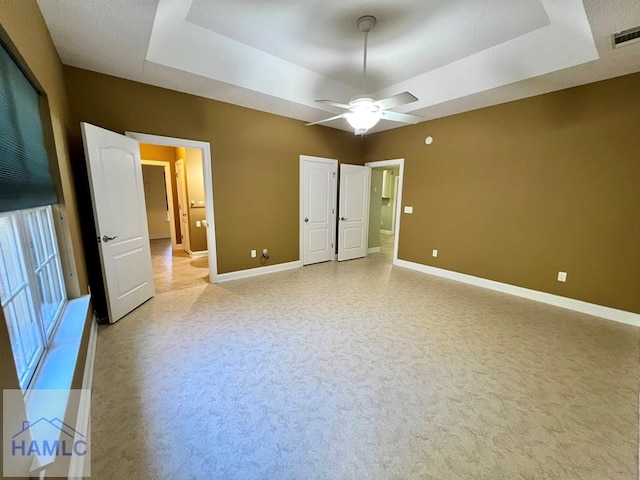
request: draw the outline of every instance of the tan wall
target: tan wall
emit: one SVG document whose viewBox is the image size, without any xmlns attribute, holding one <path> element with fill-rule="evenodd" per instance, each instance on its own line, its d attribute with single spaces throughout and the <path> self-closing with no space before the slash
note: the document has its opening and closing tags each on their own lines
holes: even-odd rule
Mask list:
<svg viewBox="0 0 640 480">
<path fill-rule="evenodd" d="M 258 258 L 250 258 L 250 250 L 268 248 L 271 256 L 268 265 L 298 260 L 299 205 L 299 155 L 304 154 L 338 159 L 343 162 L 361 164 L 363 139 L 352 134 L 325 127 L 305 127 L 303 122 L 181 93 L 70 67 L 64 67 L 73 122 L 86 121 L 117 132 L 132 131 L 210 142 L 212 153 L 218 268 L 221 273 L 262 266 Z"/>
<path fill-rule="evenodd" d="M 168 216 L 165 181 L 164 176 L 164 167 L 155 165 L 142 165 L 147 221 L 149 236 L 151 239 L 156 238 L 170 238 L 170 229 Z"/>
<path fill-rule="evenodd" d="M 176 179 L 175 161 L 177 148 L 157 145 L 145 144 L 140 143 L 141 158 L 144 160 L 148 160 L 165 161 L 170 163 L 171 188 L 173 199 L 174 224 L 176 235 L 177 243 L 180 243 L 181 234 L 180 225 L 180 219 L 178 213 L 178 197 Z"/>
<path fill-rule="evenodd" d="M 638 129 L 638 113 L 640 109 L 640 73 L 627 76 L 367 136 L 365 160 L 371 161 L 405 157 L 403 204 L 415 207 L 412 215 L 402 214 L 398 257 L 411 261 L 634 312 L 640 312 L 640 136 Z M 556 282 L 559 270 L 568 272 L 568 283 Z M 423 139 L 428 135 L 434 136 L 434 144 L 426 146 Z M 439 249 L 438 258 L 431 257 L 431 249 Z"/>
<path fill-rule="evenodd" d="M 203 226 L 198 227 L 196 222 L 206 220 L 205 197 L 202 151 L 200 149 L 186 148 L 185 157 L 185 163 L 187 190 L 189 219 L 190 249 L 193 252 L 205 251 L 208 249 L 207 242 L 206 228 Z"/>
</svg>

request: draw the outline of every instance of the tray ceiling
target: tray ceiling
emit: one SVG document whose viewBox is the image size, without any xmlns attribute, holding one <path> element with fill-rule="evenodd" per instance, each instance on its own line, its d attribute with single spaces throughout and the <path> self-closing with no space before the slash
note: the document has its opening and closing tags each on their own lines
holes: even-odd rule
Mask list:
<svg viewBox="0 0 640 480">
<path fill-rule="evenodd" d="M 640 71 L 640 44 L 612 50 L 610 34 L 640 24 L 640 1 L 622 0 L 613 6 L 593 0 L 511 0 L 430 0 L 365 1 L 307 0 L 272 2 L 252 0 L 111 0 L 107 2 L 96 0 L 37 0 L 59 53 L 65 64 L 193 94 L 306 121 L 316 121 L 335 111 L 330 107 L 316 104 L 313 100 L 326 97 L 343 103 L 362 92 L 363 39 L 354 22 L 363 14 L 375 15 L 379 22 L 369 36 L 367 91 L 379 98 L 410 90 L 420 101 L 395 110 L 424 116 L 425 120 L 630 73 Z M 373 131 L 403 126 L 383 120 Z M 327 126 L 350 130 L 345 120 L 337 120 Z"/>
</svg>

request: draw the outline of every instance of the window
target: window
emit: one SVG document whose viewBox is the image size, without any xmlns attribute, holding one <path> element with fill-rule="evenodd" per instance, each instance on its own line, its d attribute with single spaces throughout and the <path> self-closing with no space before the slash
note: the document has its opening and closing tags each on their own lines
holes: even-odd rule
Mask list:
<svg viewBox="0 0 640 480">
<path fill-rule="evenodd" d="M 21 387 L 26 389 L 51 338 L 66 301 L 66 295 L 53 223 L 52 211 L 50 205 L 31 209 L 0 213 L 0 299 L 8 327 L 13 352 Z"/>
</svg>

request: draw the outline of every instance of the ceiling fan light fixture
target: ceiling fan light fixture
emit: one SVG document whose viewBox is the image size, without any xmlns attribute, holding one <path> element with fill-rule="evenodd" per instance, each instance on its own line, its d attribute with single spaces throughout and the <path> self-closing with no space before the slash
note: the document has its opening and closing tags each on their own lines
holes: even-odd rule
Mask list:
<svg viewBox="0 0 640 480">
<path fill-rule="evenodd" d="M 354 129 L 356 135 L 361 135 L 365 133 L 371 128 L 377 124 L 382 117 L 382 112 L 372 99 L 366 98 L 364 99 L 358 99 L 350 102 L 349 111 L 345 116 L 346 120 Z"/>
<path fill-rule="evenodd" d="M 315 100 L 323 103 L 347 110 L 346 113 L 306 124 L 308 126 L 320 124 L 344 118 L 355 131 L 355 135 L 364 135 L 369 129 L 373 127 L 382 119 L 411 124 L 418 123 L 423 117 L 390 111 L 389 109 L 417 101 L 416 97 L 408 92 L 404 92 L 377 101 L 368 94 L 363 94 L 352 98 L 348 105 L 330 100 Z M 366 14 L 357 20 L 358 29 L 364 34 L 363 78 L 363 86 L 362 91 L 366 93 L 367 42 L 368 35 L 375 25 L 377 21 L 375 17 Z"/>
</svg>

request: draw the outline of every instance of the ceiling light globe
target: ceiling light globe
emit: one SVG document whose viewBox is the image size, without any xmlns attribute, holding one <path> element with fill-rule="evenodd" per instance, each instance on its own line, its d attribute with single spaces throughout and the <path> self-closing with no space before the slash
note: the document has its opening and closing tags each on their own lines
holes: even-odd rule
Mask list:
<svg viewBox="0 0 640 480">
<path fill-rule="evenodd" d="M 364 99 L 359 101 L 351 102 L 351 108 L 349 113 L 347 113 L 346 118 L 347 122 L 355 129 L 355 134 L 363 134 L 368 130 L 377 124 L 382 117 L 382 113 L 372 100 L 368 99 Z"/>
</svg>

